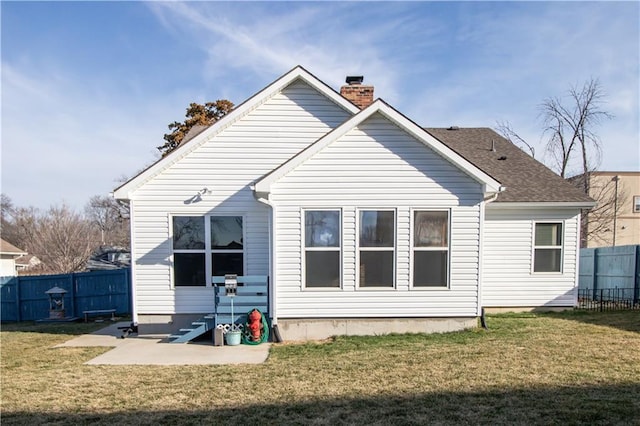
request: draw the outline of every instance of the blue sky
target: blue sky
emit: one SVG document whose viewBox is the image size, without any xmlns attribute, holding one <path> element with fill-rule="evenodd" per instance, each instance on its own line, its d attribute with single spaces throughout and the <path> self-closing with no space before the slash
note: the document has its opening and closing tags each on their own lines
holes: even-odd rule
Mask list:
<svg viewBox="0 0 640 426">
<path fill-rule="evenodd" d="M 539 106 L 545 98 L 564 95 L 570 87 L 598 77 L 606 94 L 605 109 L 616 117 L 596 128 L 605 148 L 600 170 L 640 170 L 640 76 L 640 2 L 169 2 L 1 2 L 2 113 L 1 188 L 17 205 L 44 208 L 65 202 L 80 210 L 92 195 L 108 195 L 121 176 L 132 176 L 157 158 L 169 122 L 183 119 L 187 104 L 227 98 L 237 105 L 298 64 L 338 90 L 347 75 L 364 75 L 365 83 L 375 85 L 375 93 L 420 125 L 431 127 L 493 127 L 506 120 L 537 149 L 536 158 L 545 160 Z"/>
</svg>

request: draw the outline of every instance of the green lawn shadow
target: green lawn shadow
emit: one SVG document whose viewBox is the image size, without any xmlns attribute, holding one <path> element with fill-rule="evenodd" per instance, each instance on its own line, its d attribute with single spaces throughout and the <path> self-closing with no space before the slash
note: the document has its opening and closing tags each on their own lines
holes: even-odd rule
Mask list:
<svg viewBox="0 0 640 426">
<path fill-rule="evenodd" d="M 407 395 L 386 394 L 374 397 L 328 398 L 292 403 L 253 405 L 207 410 L 130 411 L 114 413 L 73 413 L 55 414 L 49 413 L 3 412 L 2 425 L 27 424 L 94 425 L 132 424 L 141 425 L 259 424 L 264 425 L 350 425 L 354 424 L 393 425 L 441 424 L 445 425 L 476 424 L 498 425 L 611 424 L 638 424 L 640 420 L 640 382 L 618 385 L 613 385 L 524 389 L 497 389 L 484 392 L 442 392 Z M 238 392 L 239 401 L 250 388 Z"/>
</svg>

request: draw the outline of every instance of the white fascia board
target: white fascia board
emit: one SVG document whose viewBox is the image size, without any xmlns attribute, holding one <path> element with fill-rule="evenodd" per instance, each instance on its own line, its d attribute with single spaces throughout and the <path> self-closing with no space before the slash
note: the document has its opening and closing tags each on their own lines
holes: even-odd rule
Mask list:
<svg viewBox="0 0 640 426">
<path fill-rule="evenodd" d="M 595 202 L 494 202 L 487 205 L 487 208 L 495 210 L 502 209 L 529 209 L 536 208 L 540 209 L 549 208 L 556 208 L 560 209 L 565 208 L 588 209 L 595 207 L 597 203 Z"/>
<path fill-rule="evenodd" d="M 114 190 L 113 194 L 116 199 L 123 200 L 133 199 L 134 193 L 140 186 L 157 175 L 164 170 L 225 129 L 281 91 L 299 78 L 320 92 L 347 111 L 355 115 L 360 109 L 326 84 L 300 66 L 297 66 L 291 70 L 241 104 L 236 107 L 228 114 L 193 138 L 177 148 L 167 156 L 162 158 L 122 185 Z"/>
<path fill-rule="evenodd" d="M 27 252 L 18 252 L 7 251 L 3 252 L 0 252 L 1 255 L 5 255 L 14 256 L 17 258 L 21 257 L 28 254 Z"/>
<path fill-rule="evenodd" d="M 376 113 L 380 113 L 388 119 L 406 131 L 414 137 L 462 170 L 483 185 L 484 193 L 496 193 L 503 190 L 501 184 L 436 139 L 419 126 L 380 99 L 378 99 L 370 105 L 332 131 L 264 177 L 255 184 L 254 191 L 261 194 L 268 194 L 272 184 L 284 176 L 334 141 L 338 139 Z"/>
</svg>

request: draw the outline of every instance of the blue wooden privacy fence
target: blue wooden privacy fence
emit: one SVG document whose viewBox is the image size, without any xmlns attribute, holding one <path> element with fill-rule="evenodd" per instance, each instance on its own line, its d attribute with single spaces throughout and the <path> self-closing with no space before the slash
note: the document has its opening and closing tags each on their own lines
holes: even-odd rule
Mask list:
<svg viewBox="0 0 640 426">
<path fill-rule="evenodd" d="M 64 302 L 67 317 L 82 317 L 82 311 L 89 310 L 114 309 L 118 315 L 127 315 L 132 312 L 131 299 L 131 277 L 129 268 L 115 270 L 55 275 L 7 277 L 0 277 L 1 321 L 30 321 L 49 318 L 49 297 L 45 292 L 54 287 L 59 287 L 67 291 Z"/>
<path fill-rule="evenodd" d="M 633 303 L 638 303 L 640 296 L 640 245 L 628 245 L 624 246 L 580 249 L 579 285 L 580 293 L 584 298 L 590 294 L 592 299 L 599 299 L 601 295 L 623 290 L 626 298 L 632 299 Z"/>
</svg>

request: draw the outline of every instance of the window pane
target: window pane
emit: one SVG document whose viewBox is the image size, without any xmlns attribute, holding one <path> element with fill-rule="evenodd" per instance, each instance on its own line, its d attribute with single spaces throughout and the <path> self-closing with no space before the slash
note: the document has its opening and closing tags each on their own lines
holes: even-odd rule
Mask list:
<svg viewBox="0 0 640 426">
<path fill-rule="evenodd" d="M 305 211 L 305 243 L 306 247 L 340 247 L 340 215 L 338 211 Z"/>
<path fill-rule="evenodd" d="M 634 196 L 634 212 L 640 212 L 640 196 Z"/>
<path fill-rule="evenodd" d="M 340 251 L 307 251 L 305 254 L 306 267 L 305 279 L 306 287 L 340 287 Z"/>
<path fill-rule="evenodd" d="M 205 269 L 205 257 L 204 253 L 174 253 L 174 280 L 175 286 L 206 286 Z"/>
<path fill-rule="evenodd" d="M 173 249 L 199 249 L 201 250 L 205 248 L 205 240 L 204 217 L 193 217 L 184 216 L 180 217 L 173 217 Z"/>
<path fill-rule="evenodd" d="M 447 286 L 447 272 L 448 266 L 447 264 L 448 252 L 444 251 L 414 251 L 414 269 L 413 286 Z"/>
<path fill-rule="evenodd" d="M 244 275 L 243 270 L 243 253 L 212 253 L 212 274 L 215 276 L 222 276 L 226 274 L 236 274 L 240 276 Z"/>
<path fill-rule="evenodd" d="M 394 211 L 360 211 L 360 236 L 359 241 L 361 247 L 394 247 L 394 231 L 395 227 L 394 220 Z"/>
<path fill-rule="evenodd" d="M 536 249 L 535 252 L 534 268 L 534 272 L 561 272 L 561 249 Z"/>
<path fill-rule="evenodd" d="M 243 225 L 241 216 L 210 216 L 211 234 L 211 243 L 212 249 L 243 249 Z"/>
<path fill-rule="evenodd" d="M 448 219 L 448 212 L 422 211 L 416 211 L 414 214 L 414 247 L 448 247 L 447 237 Z"/>
<path fill-rule="evenodd" d="M 360 287 L 393 287 L 394 263 L 394 251 L 360 251 Z"/>
<path fill-rule="evenodd" d="M 537 223 L 535 230 L 535 246 L 560 246 L 562 243 L 562 225 L 559 223 Z"/>
</svg>

